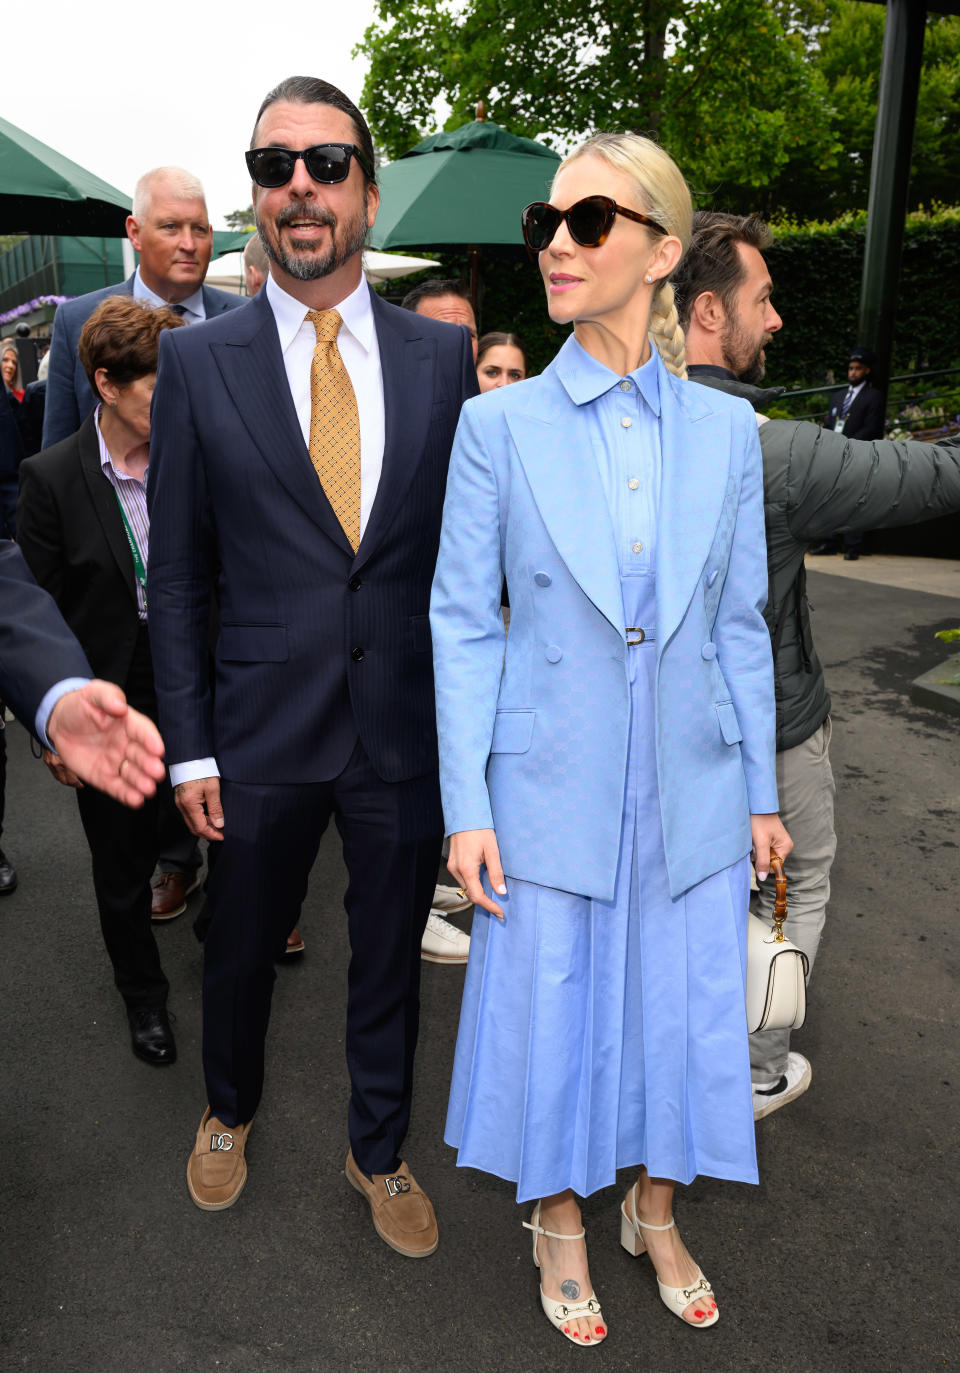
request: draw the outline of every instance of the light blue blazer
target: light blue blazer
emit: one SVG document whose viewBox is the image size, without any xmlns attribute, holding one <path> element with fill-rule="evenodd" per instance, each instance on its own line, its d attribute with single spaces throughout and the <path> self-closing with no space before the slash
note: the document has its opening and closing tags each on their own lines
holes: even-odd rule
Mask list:
<svg viewBox="0 0 960 1373">
<path fill-rule="evenodd" d="M 506 875 L 603 900 L 613 900 L 626 774 L 629 714 L 628 653 L 655 651 L 653 646 L 627 648 L 614 532 L 586 417 L 566 389 L 578 354 L 570 339 L 542 376 L 470 399 L 463 408 L 451 459 L 431 609 L 443 803 L 447 833 L 494 827 Z M 746 401 L 674 378 L 658 359 L 662 472 L 656 544 L 656 761 L 667 867 L 673 897 L 742 857 L 752 847 L 748 815 L 778 810 L 775 774 L 775 709 L 770 639 L 761 614 L 767 595 L 761 459 L 755 415 Z M 510 595 L 510 628 L 505 648 L 500 604 L 503 576 Z"/>
</svg>

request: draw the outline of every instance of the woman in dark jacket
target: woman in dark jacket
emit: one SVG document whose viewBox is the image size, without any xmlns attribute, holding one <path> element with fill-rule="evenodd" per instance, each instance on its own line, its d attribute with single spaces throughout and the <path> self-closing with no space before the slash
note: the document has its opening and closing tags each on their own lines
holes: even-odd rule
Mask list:
<svg viewBox="0 0 960 1373">
<path fill-rule="evenodd" d="M 79 340 L 80 358 L 99 403 L 75 434 L 22 463 L 17 528 L 21 549 L 37 581 L 50 592 L 81 644 L 96 675 L 121 685 L 131 705 L 156 720 L 156 705 L 147 625 L 145 592 L 149 528 L 145 496 L 149 452 L 150 408 L 161 331 L 184 323 L 176 313 L 119 296 L 107 299 L 86 322 Z M 151 876 L 168 827 L 183 830 L 166 781 L 140 811 L 130 811 L 98 791 L 84 786 L 57 755 L 45 750 L 44 760 L 60 782 L 76 788 L 80 815 L 90 849 L 94 885 L 105 946 L 113 964 L 116 984 L 127 1006 L 134 1054 L 157 1066 L 175 1062 L 176 1049 L 166 1009 L 168 989 L 151 926 Z"/>
</svg>

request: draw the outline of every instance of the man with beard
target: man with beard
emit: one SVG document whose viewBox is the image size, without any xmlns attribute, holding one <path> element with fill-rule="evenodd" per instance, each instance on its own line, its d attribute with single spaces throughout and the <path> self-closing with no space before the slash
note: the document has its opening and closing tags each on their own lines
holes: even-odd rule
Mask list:
<svg viewBox="0 0 960 1373">
<path fill-rule="evenodd" d="M 765 418 L 762 410 L 782 393 L 782 388 L 760 389 L 765 372 L 765 347 L 783 323 L 771 303 L 772 281 L 761 251 L 771 244 L 771 232 L 760 219 L 713 212 L 696 213 L 692 243 L 673 278 L 686 345 L 688 375 L 694 381 L 746 398 L 757 412 L 762 453 L 770 598 L 764 613 L 772 637 L 777 709 L 777 778 L 781 817 L 795 844 L 784 866 L 790 883 L 789 937 L 806 953 L 812 970 L 824 922 L 836 845 L 834 822 L 835 785 L 829 759 L 830 700 L 812 637 L 805 583 L 804 554 L 833 530 L 861 530 L 913 523 L 960 510 L 960 446 L 856 440 L 802 421 Z M 812 1069 L 805 1057 L 791 1050 L 789 1031 L 762 1031 L 750 1037 L 754 1114 L 758 1120 L 798 1097 L 811 1085 Z M 774 893 L 768 882 L 760 886 L 760 914 L 772 916 Z"/>
<path fill-rule="evenodd" d="M 248 155 L 257 225 L 271 265 L 268 283 L 244 309 L 189 331 L 185 346 L 163 344 L 154 399 L 150 481 L 151 535 L 148 593 L 157 693 L 178 804 L 192 831 L 220 845 L 209 888 L 212 922 L 205 944 L 203 1054 L 208 1100 L 187 1169 L 190 1197 L 205 1211 L 232 1206 L 246 1180 L 246 1138 L 261 1095 L 275 956 L 296 921 L 322 833 L 335 815 L 350 878 L 345 900 L 351 946 L 346 1042 L 350 1080 L 348 1181 L 368 1199 L 377 1231 L 392 1248 L 414 1258 L 432 1253 L 438 1241 L 433 1209 L 400 1158 L 409 1116 L 419 1005 L 420 943 L 437 876 L 442 832 L 428 608 L 450 449 L 462 401 L 477 391 L 469 333 L 389 306 L 362 280 L 361 249 L 379 206 L 371 136 L 359 111 L 339 89 L 311 77 L 284 80 L 262 102 Z M 204 636 L 213 584 L 221 607 L 212 701 Z"/>
</svg>

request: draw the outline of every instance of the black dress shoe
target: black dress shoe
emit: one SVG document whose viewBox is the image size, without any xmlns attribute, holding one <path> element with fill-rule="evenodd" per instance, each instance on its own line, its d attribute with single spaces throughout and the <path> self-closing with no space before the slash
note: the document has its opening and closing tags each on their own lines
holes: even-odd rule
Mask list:
<svg viewBox="0 0 960 1373">
<path fill-rule="evenodd" d="M 858 551 L 852 550 L 847 550 L 843 556 L 845 561 L 850 561 L 859 560 L 860 555 Z"/>
<path fill-rule="evenodd" d="M 16 872 L 12 865 L 6 857 L 2 850 L 0 850 L 0 895 L 10 894 L 17 888 L 18 880 Z"/>
<path fill-rule="evenodd" d="M 159 1066 L 175 1063 L 177 1055 L 176 1046 L 166 1008 L 127 1008 L 131 1032 L 131 1044 L 134 1054 L 144 1061 Z"/>
</svg>

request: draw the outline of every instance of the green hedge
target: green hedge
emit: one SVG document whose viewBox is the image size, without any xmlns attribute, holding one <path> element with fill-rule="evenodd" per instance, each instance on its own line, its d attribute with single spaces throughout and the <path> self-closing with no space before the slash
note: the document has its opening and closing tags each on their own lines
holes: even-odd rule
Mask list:
<svg viewBox="0 0 960 1373">
<path fill-rule="evenodd" d="M 855 344 L 866 228 L 866 212 L 856 212 L 831 223 L 774 224 L 774 244 L 766 255 L 774 285 L 774 303 L 785 325 L 768 350 L 768 380 L 794 388 L 822 385 L 831 369 L 842 382 L 850 347 Z M 916 211 L 907 217 L 899 287 L 893 354 L 893 373 L 909 373 L 928 368 L 938 370 L 960 364 L 957 318 L 960 313 L 960 207 L 936 207 L 932 212 Z"/>
<path fill-rule="evenodd" d="M 850 349 L 856 338 L 866 221 L 866 212 L 855 212 L 830 223 L 774 224 L 775 242 L 766 255 L 775 286 L 774 303 L 785 325 L 768 350 L 768 381 L 795 389 L 824 385 L 829 370 L 842 382 Z M 898 374 L 960 365 L 957 321 L 960 316 L 960 206 L 913 212 L 907 219 L 894 342 L 893 371 Z M 529 262 L 523 250 L 484 249 L 481 256 L 480 331 L 516 329 L 527 343 L 532 372 L 542 370 L 559 348 L 568 331 L 552 326 L 547 314 L 543 288 L 536 265 Z M 438 254 L 438 269 L 422 274 L 469 278 L 467 251 Z M 418 275 L 390 285 L 389 298 L 398 299 L 422 277 Z"/>
</svg>

